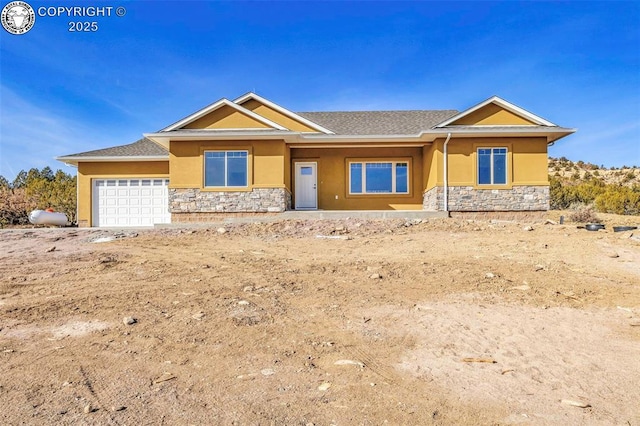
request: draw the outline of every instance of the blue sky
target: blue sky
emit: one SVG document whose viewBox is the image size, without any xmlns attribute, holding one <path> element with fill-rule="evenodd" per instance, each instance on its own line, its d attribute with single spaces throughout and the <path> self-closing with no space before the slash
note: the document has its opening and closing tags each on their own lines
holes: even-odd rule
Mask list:
<svg viewBox="0 0 640 426">
<path fill-rule="evenodd" d="M 251 90 L 293 111 L 396 109 L 465 109 L 495 94 L 559 125 L 578 128 L 578 132 L 550 147 L 550 155 L 611 166 L 640 165 L 640 1 L 631 2 L 256 2 L 138 1 L 96 2 L 80 1 L 28 1 L 33 7 L 96 6 L 126 7 L 126 15 L 94 18 L 39 17 L 30 33 L 17 36 L 0 29 L 0 174 L 11 180 L 22 169 L 49 167 L 75 172 L 52 157 L 133 142 L 145 132 L 156 131 L 223 97 L 232 99 Z M 97 21 L 97 32 L 68 32 L 69 21 Z"/>
</svg>

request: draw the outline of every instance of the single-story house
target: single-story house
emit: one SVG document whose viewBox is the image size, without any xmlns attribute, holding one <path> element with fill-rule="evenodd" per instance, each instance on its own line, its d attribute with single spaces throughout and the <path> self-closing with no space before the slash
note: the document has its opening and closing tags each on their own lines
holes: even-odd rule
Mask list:
<svg viewBox="0 0 640 426">
<path fill-rule="evenodd" d="M 78 168 L 78 226 L 140 226 L 174 222 L 211 221 L 224 215 L 239 215 L 283 212 L 287 210 L 416 210 L 462 212 L 525 212 L 546 211 L 549 207 L 549 188 L 547 168 L 547 147 L 559 139 L 573 133 L 575 129 L 561 127 L 498 97 L 492 97 L 464 111 L 440 110 L 293 112 L 254 93 L 248 93 L 232 101 L 222 99 L 156 132 L 145 133 L 142 139 L 130 144 L 63 156 L 57 159 Z"/>
</svg>

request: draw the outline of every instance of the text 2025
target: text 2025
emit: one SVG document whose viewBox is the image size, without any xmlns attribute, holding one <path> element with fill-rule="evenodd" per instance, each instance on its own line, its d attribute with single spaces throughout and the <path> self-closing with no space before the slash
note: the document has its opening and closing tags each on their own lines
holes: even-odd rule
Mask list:
<svg viewBox="0 0 640 426">
<path fill-rule="evenodd" d="M 96 21 L 90 22 L 81 22 L 79 21 L 77 22 L 72 21 L 68 23 L 68 32 L 94 32 L 98 31 L 98 24 Z"/>
</svg>

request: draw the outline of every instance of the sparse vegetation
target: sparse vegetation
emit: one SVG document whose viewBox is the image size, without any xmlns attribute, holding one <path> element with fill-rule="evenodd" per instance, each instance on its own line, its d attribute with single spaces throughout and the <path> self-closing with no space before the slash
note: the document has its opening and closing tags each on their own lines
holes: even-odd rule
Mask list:
<svg viewBox="0 0 640 426">
<path fill-rule="evenodd" d="M 571 206 L 569 210 L 574 210 L 569 217 L 570 220 L 574 222 L 587 223 L 601 223 L 600 218 L 596 214 L 593 207 L 584 204 L 580 204 L 575 206 Z"/>
<path fill-rule="evenodd" d="M 581 222 L 594 222 L 595 212 L 629 215 L 640 215 L 640 168 L 624 166 L 620 169 L 612 168 L 608 171 L 605 167 L 579 161 L 575 163 L 562 157 L 558 159 L 550 158 L 549 163 L 550 197 L 550 205 L 552 209 L 575 209 L 575 213 L 570 219 Z"/>
</svg>

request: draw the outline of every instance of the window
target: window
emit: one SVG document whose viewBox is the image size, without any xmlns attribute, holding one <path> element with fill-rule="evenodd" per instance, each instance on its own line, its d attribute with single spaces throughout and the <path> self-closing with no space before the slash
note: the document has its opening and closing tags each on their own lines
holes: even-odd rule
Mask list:
<svg viewBox="0 0 640 426">
<path fill-rule="evenodd" d="M 205 157 L 205 187 L 246 187 L 248 184 L 248 151 L 208 151 L 204 153 Z"/>
<path fill-rule="evenodd" d="M 350 177 L 349 190 L 350 194 L 408 194 L 408 162 L 349 162 L 349 179 Z"/>
<path fill-rule="evenodd" d="M 478 164 L 478 185 L 503 185 L 507 183 L 507 169 L 506 165 L 507 159 L 507 148 L 480 148 L 477 150 Z"/>
</svg>

